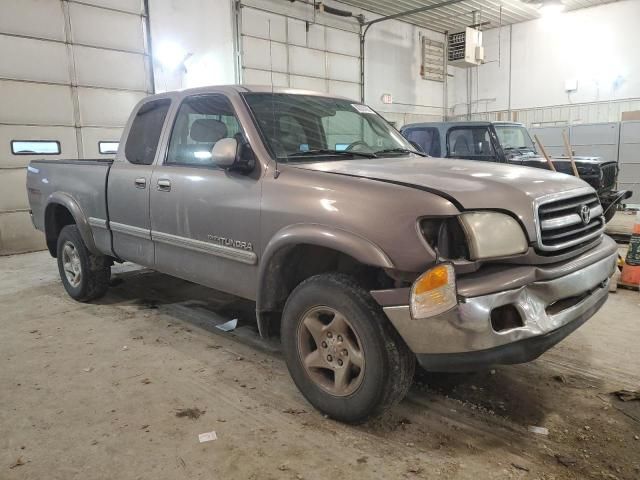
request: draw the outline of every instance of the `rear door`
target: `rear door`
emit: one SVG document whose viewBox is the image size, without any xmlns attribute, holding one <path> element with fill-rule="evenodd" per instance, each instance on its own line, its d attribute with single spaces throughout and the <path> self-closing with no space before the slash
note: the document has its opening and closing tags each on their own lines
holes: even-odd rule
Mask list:
<svg viewBox="0 0 640 480">
<path fill-rule="evenodd" d="M 157 270 L 182 278 L 248 298 L 254 298 L 257 273 L 257 255 L 259 238 L 260 188 L 260 171 L 258 167 L 248 174 L 218 169 L 211 161 L 211 148 L 222 138 L 234 138 L 244 144 L 242 129 L 229 99 L 223 94 L 201 94 L 186 97 L 177 110 L 165 154 L 158 161 L 153 173 L 150 188 L 151 214 L 151 233 L 154 240 Z"/>
<path fill-rule="evenodd" d="M 117 158 L 110 171 L 107 188 L 107 194 L 109 225 L 113 235 L 113 250 L 120 258 L 149 267 L 154 266 L 154 247 L 151 238 L 151 230 L 149 214 L 149 193 L 154 161 L 158 151 L 158 146 L 171 101 L 167 98 L 145 102 L 139 108 L 129 128 L 125 145 L 121 146 Z"/>
</svg>

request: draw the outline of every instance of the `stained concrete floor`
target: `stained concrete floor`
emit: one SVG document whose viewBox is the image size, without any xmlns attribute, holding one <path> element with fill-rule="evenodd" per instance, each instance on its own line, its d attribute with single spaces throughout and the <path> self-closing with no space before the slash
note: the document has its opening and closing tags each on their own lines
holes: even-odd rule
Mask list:
<svg viewBox="0 0 640 480">
<path fill-rule="evenodd" d="M 67 297 L 58 278 L 55 262 L 44 252 L 0 258 L 0 479 L 323 479 L 327 478 L 378 479 L 405 478 L 486 479 L 640 479 L 640 401 L 620 402 L 610 391 L 640 388 L 640 293 L 619 290 L 593 319 L 535 362 L 464 375 L 419 374 L 408 398 L 381 419 L 359 427 L 341 425 L 311 409 L 289 378 L 277 344 L 257 342 L 252 329 L 244 325 L 231 334 L 222 334 L 214 323 L 239 316 L 241 325 L 250 324 L 252 306 L 224 294 L 129 265 L 114 267 L 113 286 L 105 298 L 93 304 L 79 304 Z M 188 407 L 205 412 L 195 419 L 175 415 Z M 218 440 L 199 444 L 198 434 L 215 430 Z M 530 433 L 528 426 L 547 427 L 549 435 Z"/>
</svg>

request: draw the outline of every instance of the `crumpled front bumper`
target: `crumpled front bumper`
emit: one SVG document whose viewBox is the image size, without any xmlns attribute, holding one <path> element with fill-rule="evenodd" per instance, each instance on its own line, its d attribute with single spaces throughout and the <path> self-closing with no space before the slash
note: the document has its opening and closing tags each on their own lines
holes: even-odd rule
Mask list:
<svg viewBox="0 0 640 480">
<path fill-rule="evenodd" d="M 383 305 L 383 310 L 424 368 L 437 371 L 470 369 L 492 364 L 522 363 L 534 359 L 574 330 L 594 314 L 604 303 L 608 295 L 609 279 L 616 267 L 617 255 L 614 242 L 605 237 L 600 258 L 589 265 L 576 269 L 560 276 L 542 281 L 534 281 L 518 287 L 483 295 L 460 298 L 457 306 L 445 313 L 426 319 L 412 319 L 408 305 Z M 513 306 L 520 315 L 521 326 L 497 331 L 492 323 L 492 310 L 507 305 Z"/>
</svg>

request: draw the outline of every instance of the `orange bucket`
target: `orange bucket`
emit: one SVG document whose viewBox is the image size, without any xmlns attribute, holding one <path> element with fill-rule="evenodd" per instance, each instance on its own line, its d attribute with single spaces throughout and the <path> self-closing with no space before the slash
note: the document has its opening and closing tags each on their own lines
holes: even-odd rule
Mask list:
<svg viewBox="0 0 640 480">
<path fill-rule="evenodd" d="M 637 214 L 630 241 L 621 276 L 619 282 L 619 286 L 622 286 L 635 289 L 640 289 L 640 210 Z"/>
</svg>

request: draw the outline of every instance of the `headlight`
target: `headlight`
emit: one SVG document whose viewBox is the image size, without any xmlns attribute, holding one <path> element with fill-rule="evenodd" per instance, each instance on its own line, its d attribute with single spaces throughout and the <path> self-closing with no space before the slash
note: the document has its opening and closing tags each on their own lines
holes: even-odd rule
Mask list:
<svg viewBox="0 0 640 480">
<path fill-rule="evenodd" d="M 528 248 L 528 242 L 523 230 L 517 221 L 509 215 L 497 212 L 469 212 L 460 215 L 460 220 L 467 235 L 470 254 L 473 260 L 511 255 L 526 252 Z"/>
<path fill-rule="evenodd" d="M 415 319 L 421 319 L 430 317 L 444 312 L 454 307 L 457 303 L 457 299 L 455 281 L 455 273 L 451 264 L 441 264 L 432 268 L 420 276 L 414 283 L 411 289 L 410 302 L 411 316 Z"/>
</svg>

